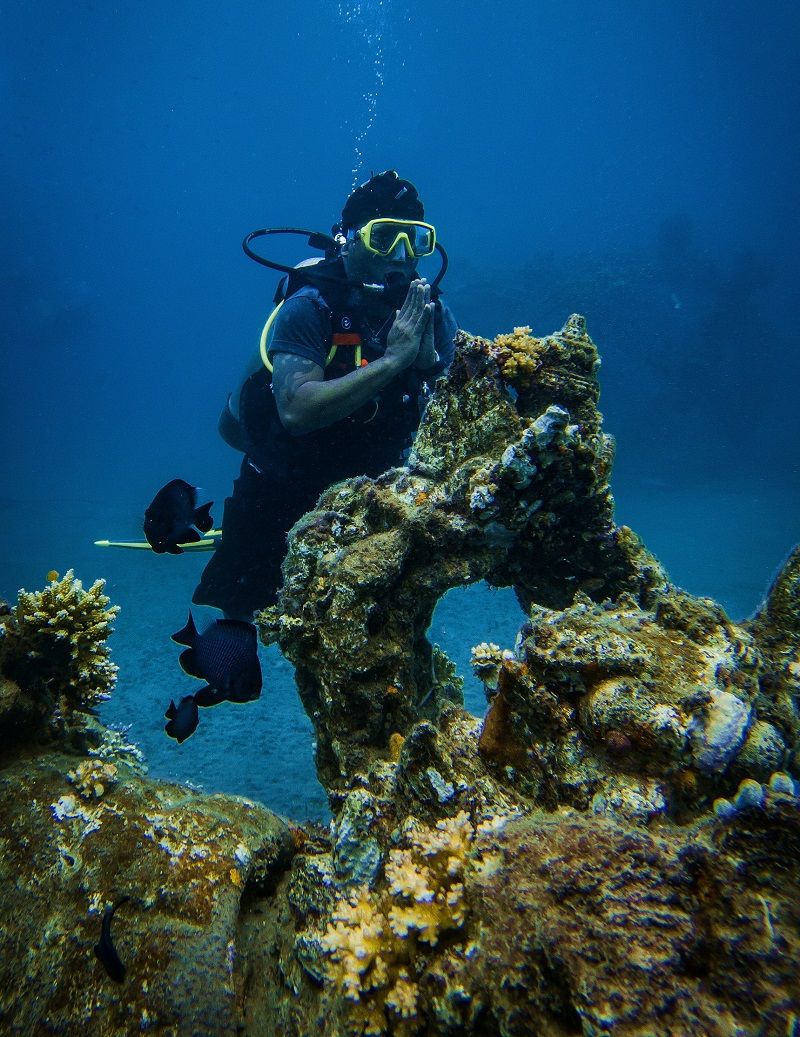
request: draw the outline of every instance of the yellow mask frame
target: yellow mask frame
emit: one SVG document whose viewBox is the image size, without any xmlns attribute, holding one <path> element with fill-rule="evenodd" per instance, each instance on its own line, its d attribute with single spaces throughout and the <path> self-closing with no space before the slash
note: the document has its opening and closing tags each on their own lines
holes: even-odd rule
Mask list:
<svg viewBox="0 0 800 1037">
<path fill-rule="evenodd" d="M 400 241 L 404 241 L 407 254 L 415 258 L 422 258 L 433 253 L 436 246 L 436 231 L 434 226 L 422 221 L 397 219 L 384 217 L 371 220 L 362 227 L 355 231 L 355 236 L 359 238 L 367 250 L 376 255 L 387 256 L 392 253 Z M 386 248 L 375 247 L 374 239 L 376 228 L 380 234 L 387 228 L 391 233 L 392 228 L 396 228 L 396 234 L 390 238 L 391 244 Z M 414 227 L 422 228 L 427 234 L 424 250 L 418 250 L 411 240 L 410 231 Z"/>
</svg>

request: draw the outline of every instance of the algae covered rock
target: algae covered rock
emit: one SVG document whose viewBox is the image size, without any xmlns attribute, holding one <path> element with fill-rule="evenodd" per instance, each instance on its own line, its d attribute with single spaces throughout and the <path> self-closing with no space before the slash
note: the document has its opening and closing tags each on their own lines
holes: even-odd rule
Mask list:
<svg viewBox="0 0 800 1037">
<path fill-rule="evenodd" d="M 627 530 L 615 527 L 608 479 L 612 454 L 611 440 L 602 433 L 597 408 L 597 352 L 580 317 L 572 317 L 561 333 L 546 338 L 534 351 L 537 380 L 532 382 L 517 363 L 507 380 L 506 347 L 461 334 L 452 368 L 429 401 L 407 466 L 373 479 L 354 479 L 331 488 L 291 531 L 279 603 L 258 616 L 263 639 L 276 640 L 295 665 L 300 695 L 317 731 L 317 766 L 322 781 L 330 790 L 347 785 L 347 776 L 389 756 L 389 740 L 423 718 L 434 686 L 432 649 L 425 636 L 436 602 L 449 588 L 483 579 L 495 585 L 513 585 L 521 601 L 567 605 L 581 587 L 594 596 L 627 593 L 643 595 L 667 580 L 660 567 Z M 522 335 L 520 350 L 528 356 Z"/>
<path fill-rule="evenodd" d="M 77 1032 L 121 1035 L 136 1032 L 219 1034 L 234 1033 L 239 1012 L 236 967 L 240 903 L 243 895 L 271 889 L 291 858 L 295 845 L 288 825 L 262 806 L 235 797 L 198 795 L 180 786 L 151 781 L 126 765 L 99 758 L 79 758 L 52 751 L 36 760 L 25 758 L 0 770 L 0 842 L 4 882 L 0 911 L 0 1014 L 14 1032 Z M 93 949 L 100 938 L 103 909 L 125 897 L 130 898 L 114 915 L 113 941 L 127 973 L 120 987 L 107 976 Z"/>
<path fill-rule="evenodd" d="M 337 883 L 343 852 L 326 847 L 295 857 L 292 872 L 328 875 L 325 897 L 310 898 L 293 941 L 284 933 L 269 944 L 297 1000 L 270 1017 L 285 1033 L 491 1034 L 711 1034 L 779 1032 L 800 1016 L 800 992 L 793 964 L 800 940 L 797 908 L 797 744 L 797 556 L 793 555 L 760 613 L 749 623 L 733 623 L 717 603 L 681 592 L 631 530 L 616 525 L 608 480 L 613 452 L 597 409 L 597 354 L 580 317 L 556 334 L 538 339 L 522 328 L 491 342 L 461 334 L 455 362 L 429 402 L 407 467 L 333 487 L 292 531 L 279 604 L 258 617 L 264 640 L 277 640 L 296 667 L 300 692 L 318 734 L 317 767 L 336 815 L 333 828 L 363 884 Z M 472 660 L 490 701 L 485 718 L 470 717 L 456 698 L 439 694 L 426 632 L 436 600 L 450 587 L 480 579 L 512 587 L 529 616 L 513 646 L 477 645 Z M 433 888 L 425 860 L 416 861 L 415 878 L 399 878 L 396 854 L 410 851 L 409 832 L 449 830 L 457 822 L 471 835 L 449 865 L 458 888 Z M 456 917 L 428 943 L 425 920 L 438 903 L 451 903 Z M 755 984 L 740 980 L 739 949 Z"/>
<path fill-rule="evenodd" d="M 20 592 L 18 605 L 0 614 L 0 727 L 3 749 L 0 770 L 0 1018 L 3 1032 L 28 1033 L 63 1032 L 120 1035 L 143 1031 L 168 1034 L 234 1034 L 241 1014 L 241 975 L 236 969 L 242 898 L 273 889 L 291 861 L 300 834 L 262 805 L 234 797 L 197 794 L 186 787 L 148 780 L 140 751 L 91 715 L 95 704 L 110 693 L 117 675 L 107 643 L 116 609 L 104 594 L 101 580 L 86 591 L 70 570 L 62 580 L 54 573 L 42 592 Z M 121 984 L 113 979 L 96 955 L 105 909 L 118 904 L 111 936 L 124 970 Z"/>
<path fill-rule="evenodd" d="M 316 730 L 318 770 L 335 814 L 329 830 L 289 824 L 255 803 L 146 780 L 134 751 L 87 712 L 111 685 L 106 602 L 56 578 L 46 600 L 27 596 L 24 615 L 0 614 L 0 717 L 9 733 L 0 778 L 2 857 L 0 1018 L 21 1032 L 303 1035 L 629 1035 L 785 1034 L 800 1020 L 800 808 L 797 795 L 800 772 L 800 554 L 794 551 L 753 620 L 734 624 L 716 602 L 680 591 L 630 528 L 615 524 L 609 479 L 614 445 L 601 428 L 596 348 L 576 315 L 558 333 L 540 338 L 521 327 L 492 341 L 459 333 L 455 361 L 430 398 L 408 463 L 375 479 L 358 478 L 330 488 L 290 532 L 280 601 L 257 618 L 263 641 L 277 641 L 295 666 L 300 696 Z M 448 589 L 478 580 L 513 588 L 527 615 L 514 645 L 478 644 L 471 658 L 489 701 L 483 718 L 465 712 L 456 668 L 426 636 L 435 604 Z M 128 973 L 117 989 L 93 954 L 104 908 L 129 896 L 114 918 L 114 940 Z M 98 668 L 77 664 L 72 645 L 94 645 Z M 40 644 L 61 645 L 48 672 Z"/>
</svg>

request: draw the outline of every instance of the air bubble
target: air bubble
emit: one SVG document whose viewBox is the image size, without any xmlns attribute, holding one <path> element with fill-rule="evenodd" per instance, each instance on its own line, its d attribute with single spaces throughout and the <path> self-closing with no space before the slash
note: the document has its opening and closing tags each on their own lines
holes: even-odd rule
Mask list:
<svg viewBox="0 0 800 1037">
<path fill-rule="evenodd" d="M 352 27 L 359 41 L 359 47 L 363 52 L 366 64 L 371 63 L 372 82 L 362 92 L 363 117 L 355 136 L 351 186 L 351 192 L 363 178 L 363 150 L 376 119 L 379 101 L 384 85 L 384 61 L 388 3 L 383 0 L 365 0 L 361 2 L 344 2 L 340 1 L 338 5 L 339 18 Z"/>
</svg>

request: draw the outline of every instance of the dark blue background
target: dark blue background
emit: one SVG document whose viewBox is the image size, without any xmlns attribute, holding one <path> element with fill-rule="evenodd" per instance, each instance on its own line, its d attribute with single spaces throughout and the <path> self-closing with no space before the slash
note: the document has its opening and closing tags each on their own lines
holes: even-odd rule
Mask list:
<svg viewBox="0 0 800 1037">
<path fill-rule="evenodd" d="M 462 326 L 487 335 L 526 323 L 542 334 L 559 328 L 571 311 L 583 312 L 603 356 L 603 410 L 619 445 L 614 483 L 621 520 L 632 523 L 687 587 L 720 597 L 735 613 L 752 609 L 773 568 L 796 538 L 800 496 L 797 326 L 800 8 L 793 2 L 554 2 L 337 3 L 309 0 L 300 5 L 260 2 L 14 2 L 0 12 L 2 248 L 2 500 L 6 523 L 0 593 L 41 584 L 47 568 L 75 565 L 86 580 L 108 574 L 124 599 L 127 586 L 147 615 L 129 611 L 124 651 L 165 652 L 157 631 L 184 623 L 183 605 L 200 561 L 104 554 L 90 545 L 95 536 L 140 536 L 141 512 L 159 485 L 178 475 L 200 485 L 221 505 L 239 460 L 216 436 L 216 417 L 268 314 L 275 278 L 242 256 L 240 239 L 255 227 L 288 224 L 329 229 L 353 183 L 391 166 L 416 182 L 452 262 L 444 287 Z"/>
</svg>

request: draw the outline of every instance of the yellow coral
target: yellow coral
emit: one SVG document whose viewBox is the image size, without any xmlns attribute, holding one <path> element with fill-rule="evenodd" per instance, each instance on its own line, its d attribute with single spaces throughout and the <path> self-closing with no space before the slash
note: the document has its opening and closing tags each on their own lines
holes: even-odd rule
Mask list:
<svg viewBox="0 0 800 1037">
<path fill-rule="evenodd" d="M 76 769 L 68 772 L 67 779 L 73 784 L 84 799 L 101 798 L 106 788 L 116 783 L 118 774 L 117 768 L 115 764 L 97 759 L 88 759 L 81 762 Z"/>
<path fill-rule="evenodd" d="M 401 751 L 405 741 L 405 737 L 398 732 L 394 732 L 390 735 L 388 744 L 390 757 L 395 763 L 399 760 Z"/>
<path fill-rule="evenodd" d="M 337 967 L 331 970 L 338 986 L 347 999 L 358 1001 L 362 993 L 383 985 L 388 977 L 386 963 L 382 956 L 385 919 L 370 899 L 368 887 L 362 887 L 349 898 L 339 903 L 331 924 L 320 939 L 320 943 Z M 367 975 L 372 968 L 372 976 Z"/>
<path fill-rule="evenodd" d="M 112 622 L 119 610 L 103 592 L 105 581 L 99 579 L 86 591 L 70 569 L 61 580 L 53 579 L 42 591 L 30 592 L 20 589 L 13 615 L 15 622 L 14 638 L 17 644 L 17 654 L 27 656 L 31 682 L 57 686 L 71 706 L 86 707 L 108 697 L 116 681 L 117 668 L 110 660 L 106 640 L 113 630 Z"/>
<path fill-rule="evenodd" d="M 433 877 L 427 867 L 422 867 L 418 872 L 415 868 L 414 862 L 408 851 L 392 851 L 385 867 L 385 875 L 391 892 L 397 895 L 408 897 L 419 903 L 432 901 L 435 894 L 428 884 L 433 881 Z"/>
<path fill-rule="evenodd" d="M 521 389 L 530 387 L 539 368 L 543 351 L 543 340 L 532 336 L 530 326 L 515 327 L 512 333 L 498 335 L 489 346 L 489 353 L 498 363 L 505 379 Z"/>
<path fill-rule="evenodd" d="M 436 946 L 441 932 L 461 929 L 467 917 L 463 878 L 468 867 L 479 867 L 482 860 L 469 858 L 476 832 L 468 814 L 463 811 L 431 828 L 418 823 L 406 833 L 407 847 L 392 851 L 385 867 L 385 887 L 373 893 L 365 886 L 337 904 L 330 923 L 319 941 L 328 958 L 327 978 L 334 991 L 346 999 L 348 1033 L 391 1033 L 401 1037 L 417 1032 L 418 977 L 426 965 L 420 954 L 419 945 Z"/>
<path fill-rule="evenodd" d="M 417 1005 L 417 985 L 410 979 L 408 971 L 404 968 L 399 970 L 397 979 L 392 989 L 386 998 L 386 1005 L 401 1018 L 407 1020 L 413 1019 L 416 1015 Z"/>
</svg>

